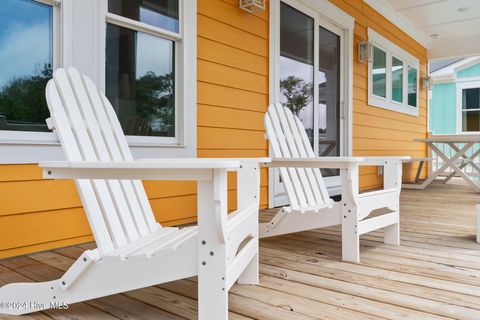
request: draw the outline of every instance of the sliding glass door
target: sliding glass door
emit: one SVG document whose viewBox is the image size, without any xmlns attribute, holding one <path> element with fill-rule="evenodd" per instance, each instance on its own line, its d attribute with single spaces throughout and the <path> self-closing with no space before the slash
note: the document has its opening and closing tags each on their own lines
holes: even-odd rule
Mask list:
<svg viewBox="0 0 480 320">
<path fill-rule="evenodd" d="M 319 156 L 336 156 L 343 155 L 345 147 L 342 141 L 345 134 L 342 130 L 341 115 L 342 79 L 343 66 L 341 62 L 343 55 L 343 30 L 332 25 L 321 18 L 319 13 L 308 7 L 302 5 L 300 1 L 289 0 L 280 3 L 279 12 L 279 30 L 276 34 L 279 42 L 276 83 L 278 89 L 277 100 L 290 109 L 300 119 L 304 126 L 315 153 Z M 325 178 L 331 195 L 339 194 L 339 170 L 322 169 L 322 173 Z M 275 206 L 285 205 L 288 201 L 279 175 L 276 171 L 273 188 Z"/>
</svg>

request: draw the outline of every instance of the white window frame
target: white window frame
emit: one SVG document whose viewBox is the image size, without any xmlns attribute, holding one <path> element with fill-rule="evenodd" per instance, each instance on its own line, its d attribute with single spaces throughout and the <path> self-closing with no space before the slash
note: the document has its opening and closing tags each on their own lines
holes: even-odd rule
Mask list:
<svg viewBox="0 0 480 320">
<path fill-rule="evenodd" d="M 140 136 L 127 136 L 127 140 L 135 158 L 158 158 L 195 157 L 197 150 L 196 81 L 197 77 L 196 72 L 197 0 L 180 0 L 180 21 L 178 34 L 146 25 L 145 31 L 162 33 L 162 37 L 169 37 L 178 41 L 176 47 L 176 108 L 175 139 L 162 137 Z M 106 24 L 112 17 L 107 10 L 108 0 L 85 1 L 69 0 L 34 0 L 54 6 L 54 17 L 53 21 L 54 33 L 54 68 L 73 66 L 91 78 L 101 90 L 105 92 L 105 66 Z M 53 132 L 29 132 L 0 130 L 0 164 L 11 164 L 34 163 L 46 160 L 65 160 L 57 135 Z M 143 28 L 145 24 L 127 18 L 113 19 L 119 23 L 129 24 L 133 23 L 136 27 Z"/>
<path fill-rule="evenodd" d="M 368 105 L 394 111 L 418 117 L 419 113 L 419 95 L 420 91 L 419 82 L 419 68 L 420 64 L 418 59 L 370 28 L 368 28 L 368 34 L 369 42 L 374 46 L 382 50 L 386 53 L 386 98 L 373 94 L 373 56 L 368 65 Z M 392 58 L 394 57 L 402 61 L 403 61 L 403 102 L 400 103 L 392 99 Z M 409 66 L 415 68 L 417 73 L 417 84 L 416 107 L 408 105 L 408 70 Z"/>
<path fill-rule="evenodd" d="M 463 131 L 463 123 L 462 119 L 463 119 L 462 115 L 463 111 L 463 89 L 469 89 L 480 88 L 480 80 L 475 81 L 460 82 L 456 84 L 456 97 L 457 113 L 456 130 L 458 134 L 478 134 L 480 131 Z M 480 109 L 473 109 L 472 111 L 480 111 Z"/>
</svg>

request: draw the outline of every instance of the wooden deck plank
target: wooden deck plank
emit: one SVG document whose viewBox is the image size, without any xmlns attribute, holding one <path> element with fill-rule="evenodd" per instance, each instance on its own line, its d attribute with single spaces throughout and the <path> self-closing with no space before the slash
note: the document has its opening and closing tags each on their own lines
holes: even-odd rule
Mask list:
<svg viewBox="0 0 480 320">
<path fill-rule="evenodd" d="M 383 231 L 376 231 L 361 236 L 361 264 L 354 264 L 341 261 L 341 233 L 338 227 L 313 230 L 300 233 L 260 240 L 260 286 L 234 285 L 229 294 L 230 319 L 300 319 L 480 319 L 480 244 L 475 242 L 475 205 L 480 202 L 480 197 L 461 181 L 455 179 L 446 185 L 434 183 L 425 190 L 403 190 L 401 197 L 401 246 L 383 245 Z M 71 305 L 68 310 L 50 310 L 21 317 L 26 320 L 76 319 L 80 320 L 93 319 L 197 319 L 197 278 L 191 278 Z M 84 250 L 95 248 L 95 243 L 81 245 L 0 261 L 0 285 L 22 281 L 42 281 L 58 278 Z M 264 210 L 260 219 L 264 221 L 272 217 L 277 210 Z M 0 316 L 1 319 L 19 319 L 15 317 Z"/>
</svg>

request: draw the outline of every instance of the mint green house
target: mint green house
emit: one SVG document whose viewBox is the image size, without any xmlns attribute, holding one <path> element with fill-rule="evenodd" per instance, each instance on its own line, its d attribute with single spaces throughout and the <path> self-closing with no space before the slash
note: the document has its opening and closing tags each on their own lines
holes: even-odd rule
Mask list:
<svg viewBox="0 0 480 320">
<path fill-rule="evenodd" d="M 431 77 L 433 82 L 432 90 L 429 100 L 429 130 L 434 134 L 454 134 L 480 132 L 480 57 L 470 57 L 462 59 L 453 59 L 445 61 L 432 62 L 430 66 Z"/>
</svg>

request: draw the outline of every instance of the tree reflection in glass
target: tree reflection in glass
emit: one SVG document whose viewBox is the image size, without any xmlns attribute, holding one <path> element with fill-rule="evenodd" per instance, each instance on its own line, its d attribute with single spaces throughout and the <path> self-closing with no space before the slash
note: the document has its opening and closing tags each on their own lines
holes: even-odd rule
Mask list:
<svg viewBox="0 0 480 320">
<path fill-rule="evenodd" d="M 305 128 L 308 136 L 313 147 L 313 122 L 314 118 L 313 101 L 314 61 L 313 57 L 314 49 L 314 20 L 310 17 L 288 5 L 281 3 L 280 58 L 280 90 L 281 94 L 280 101 L 284 105 L 290 108 L 294 114 L 298 116 Z"/>
<path fill-rule="evenodd" d="M 107 24 L 107 33 L 106 76 L 106 93 L 116 112 L 126 135 L 175 137 L 175 103 L 174 42 L 144 33 L 110 24 Z"/>
<path fill-rule="evenodd" d="M 50 116 L 45 99 L 45 86 L 52 75 L 53 53 L 52 34 L 53 10 L 51 6 L 34 1 L 3 0 L 0 9 L 0 130 L 29 131 L 49 131 L 44 120 Z"/>
</svg>

